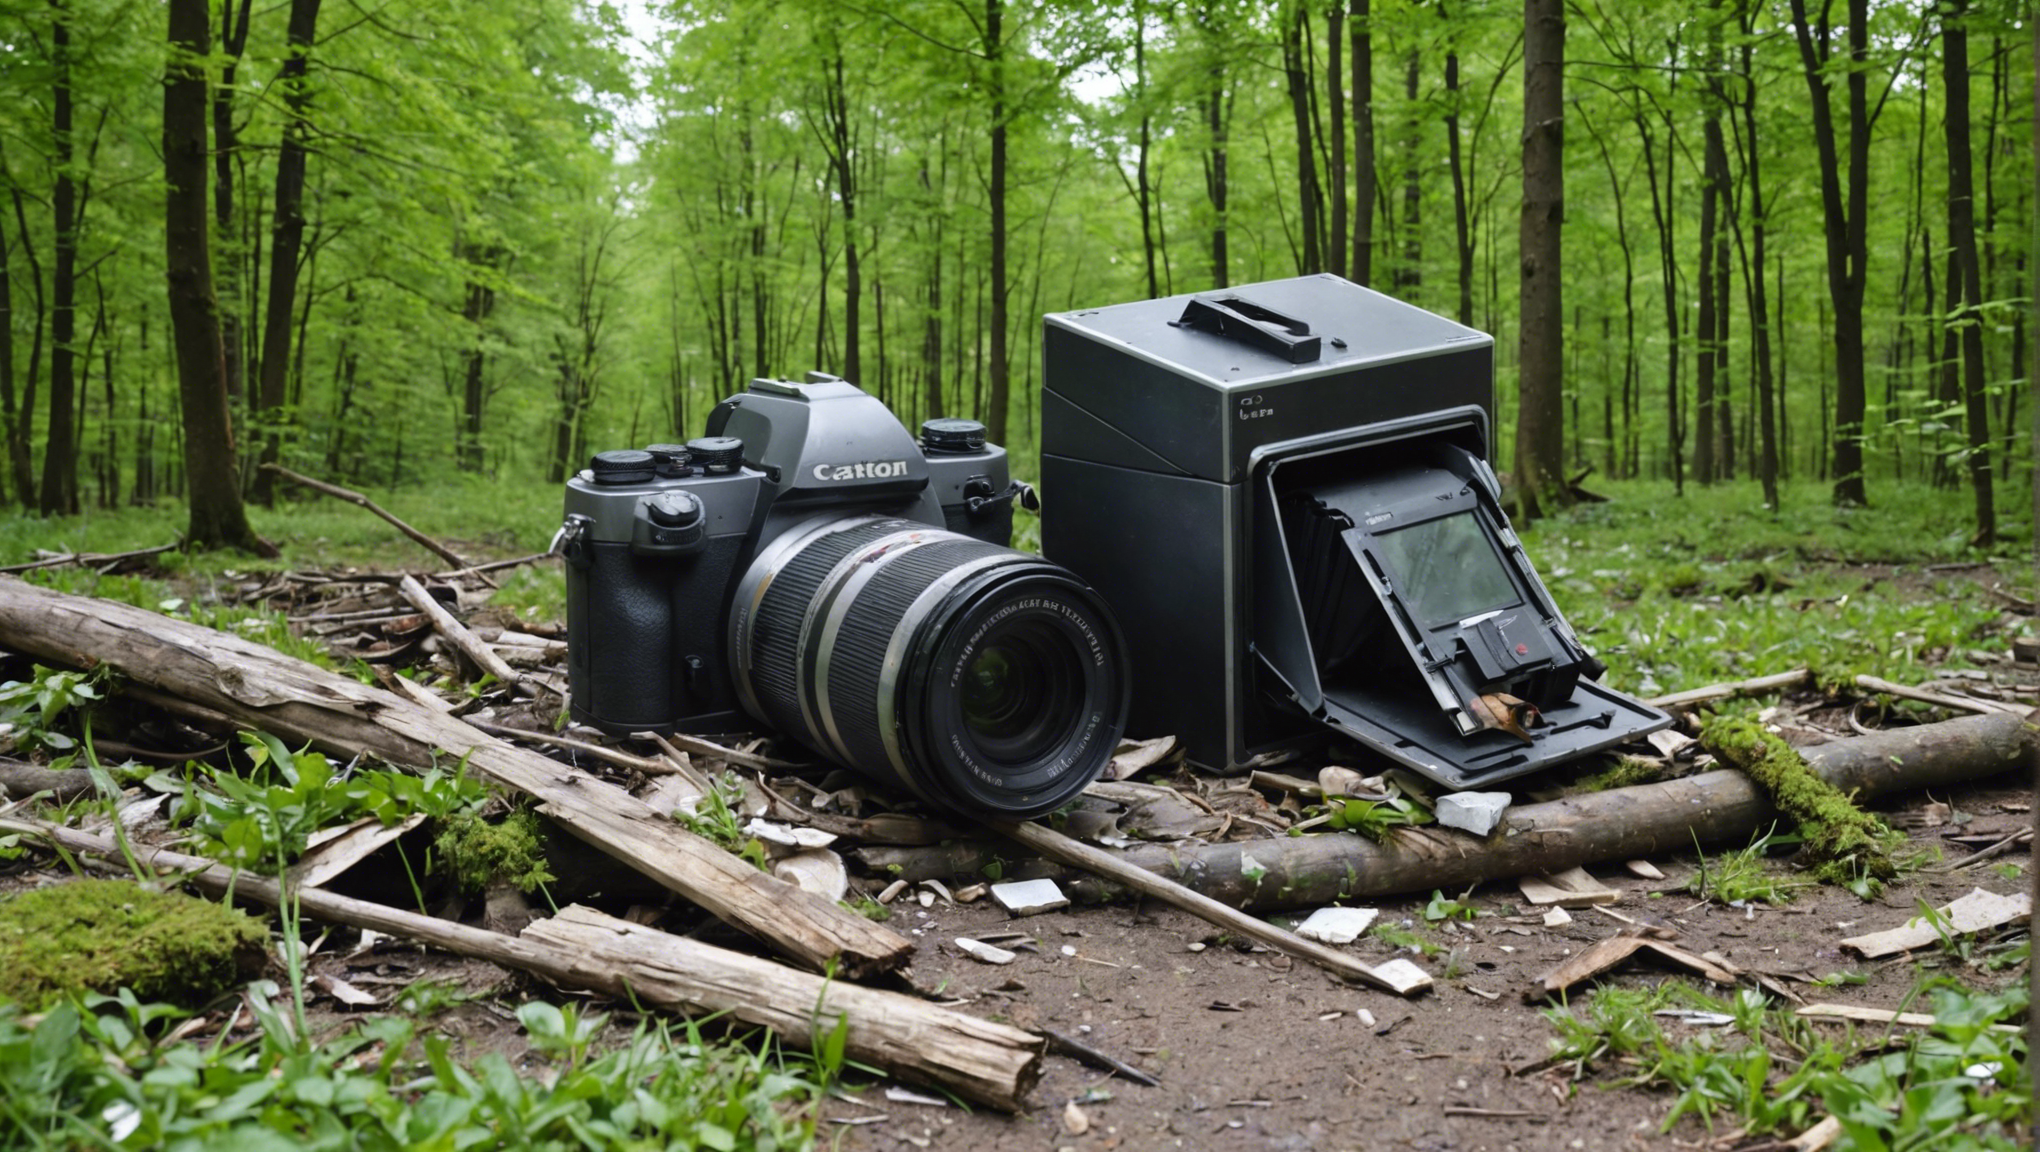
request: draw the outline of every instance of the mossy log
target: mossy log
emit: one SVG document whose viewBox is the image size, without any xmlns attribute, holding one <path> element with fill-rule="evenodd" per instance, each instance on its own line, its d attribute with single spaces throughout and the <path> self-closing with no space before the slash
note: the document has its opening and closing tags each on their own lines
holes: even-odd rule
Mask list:
<svg viewBox="0 0 2040 1152">
<path fill-rule="evenodd" d="M 1262 911 L 1438 889 L 1455 890 L 1489 880 L 1556 871 L 1604 860 L 1645 857 L 1727 842 L 1745 842 L 1754 832 L 1785 818 L 1759 788 L 1739 771 L 1718 770 L 1658 783 L 1613 789 L 1512 808 L 1494 833 L 1485 838 L 1436 827 L 1397 829 L 1382 843 L 1346 832 L 1213 844 L 1148 845 L 1126 850 L 1126 859 L 1233 907 Z M 1953 784 L 2024 767 L 2035 740 L 2030 717 L 2001 714 L 1969 717 L 1830 742 L 1801 750 L 1809 765 L 1824 779 L 1861 798 Z M 852 854 L 869 869 L 908 880 L 978 878 L 996 862 L 1006 876 L 1057 875 L 1082 898 L 1109 899 L 1126 894 L 1113 885 L 1028 859 L 989 839 L 924 848 L 865 848 Z"/>
<path fill-rule="evenodd" d="M 767 875 L 598 777 L 490 736 L 456 718 L 244 639 L 128 605 L 56 592 L 0 576 L 0 647 L 68 668 L 112 667 L 137 685 L 242 725 L 348 757 L 366 753 L 411 768 L 464 761 L 470 770 L 540 801 L 539 810 L 622 864 L 645 874 L 805 967 L 821 972 L 831 964 L 852 979 L 893 969 L 913 952 L 910 940 L 855 913 Z"/>
</svg>

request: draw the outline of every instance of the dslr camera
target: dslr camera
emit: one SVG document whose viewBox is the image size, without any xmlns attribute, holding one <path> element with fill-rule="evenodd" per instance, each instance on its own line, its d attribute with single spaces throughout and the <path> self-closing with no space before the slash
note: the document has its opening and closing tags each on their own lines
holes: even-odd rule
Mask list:
<svg viewBox="0 0 2040 1152">
<path fill-rule="evenodd" d="M 1452 788 L 1476 787 L 1587 755 L 1669 725 L 1668 715 L 1595 682 L 1604 668 L 1578 641 L 1509 525 L 1488 456 L 1493 442 L 1493 338 L 1334 276 L 1321 275 L 1046 316 L 1040 477 L 1050 505 L 1042 520 L 1043 553 L 1092 583 L 1125 625 L 1135 689 L 1129 723 L 1138 734 L 1178 734 L 1190 762 L 1219 771 L 1243 771 L 1330 729 Z"/>
<path fill-rule="evenodd" d="M 1124 730 L 1129 684 L 1120 630 L 1099 594 L 1065 568 L 1009 547 L 1014 502 L 1033 508 L 1031 489 L 1011 481 L 1005 453 L 974 420 L 930 419 L 917 442 L 884 405 L 848 382 L 816 372 L 799 383 L 761 379 L 713 408 L 700 440 L 600 453 L 565 485 L 565 521 L 555 547 L 566 560 L 572 717 L 611 733 L 728 733 L 758 721 L 791 735 L 821 756 L 916 793 L 938 807 L 982 818 L 1025 818 L 1059 808 L 1099 776 Z"/>
</svg>

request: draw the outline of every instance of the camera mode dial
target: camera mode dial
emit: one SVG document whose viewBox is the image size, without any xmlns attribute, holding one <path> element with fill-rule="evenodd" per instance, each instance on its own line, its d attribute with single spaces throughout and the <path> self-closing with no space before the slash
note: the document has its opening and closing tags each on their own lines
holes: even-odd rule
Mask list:
<svg viewBox="0 0 2040 1152">
<path fill-rule="evenodd" d="M 595 483 L 605 485 L 617 485 L 648 482 L 654 478 L 655 460 L 650 452 L 626 449 L 600 452 L 593 457 L 590 467 Z"/>
<path fill-rule="evenodd" d="M 936 418 L 924 421 L 921 431 L 921 446 L 928 454 L 964 454 L 982 451 L 987 443 L 987 431 L 985 425 L 977 421 L 963 418 Z"/>
<path fill-rule="evenodd" d="M 744 441 L 734 437 L 705 437 L 689 441 L 686 447 L 694 463 L 706 474 L 712 475 L 733 473 L 742 463 Z"/>
<path fill-rule="evenodd" d="M 670 555 L 690 551 L 701 546 L 705 538 L 705 509 L 699 497 L 686 491 L 666 491 L 640 498 L 633 534 L 632 549 L 637 555 Z"/>
<path fill-rule="evenodd" d="M 692 474 L 691 454 L 685 446 L 674 444 L 652 444 L 643 449 L 652 456 L 658 476 L 665 479 L 683 478 Z"/>
</svg>

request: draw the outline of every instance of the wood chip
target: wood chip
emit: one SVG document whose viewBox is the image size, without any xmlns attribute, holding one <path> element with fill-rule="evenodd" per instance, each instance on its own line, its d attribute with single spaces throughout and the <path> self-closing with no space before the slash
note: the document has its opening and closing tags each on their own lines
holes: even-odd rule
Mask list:
<svg viewBox="0 0 2040 1152">
<path fill-rule="evenodd" d="M 1007 965 L 1017 961 L 1017 953 L 967 937 L 957 937 L 955 941 L 956 946 L 967 954 L 984 963 L 995 965 Z"/>
<path fill-rule="evenodd" d="M 290 881 L 294 887 L 315 888 L 324 886 L 373 853 L 424 823 L 425 815 L 415 814 L 387 828 L 374 818 L 364 818 L 344 827 L 334 835 L 309 848 L 289 870 Z"/>
<path fill-rule="evenodd" d="M 1582 868 L 1577 867 L 1553 874 L 1519 877 L 1519 887 L 1526 899 L 1534 906 L 1556 905 L 1563 908 L 1579 908 L 1591 905 L 1618 902 L 1622 895 L 1619 891 L 1607 888 Z"/>
<path fill-rule="evenodd" d="M 1967 935 L 2003 925 L 2031 920 L 2031 894 L 2022 892 L 2010 897 L 2002 896 L 1978 888 L 1936 911 L 1939 926 L 1924 917 L 1915 917 L 1899 927 L 1880 932 L 1844 939 L 1840 943 L 1868 958 L 1876 958 L 1939 942 L 1944 932 L 1950 936 Z"/>
<path fill-rule="evenodd" d="M 1638 859 L 1626 861 L 1624 866 L 1632 875 L 1649 880 L 1661 880 L 1665 878 L 1664 873 L 1649 861 Z"/>
<path fill-rule="evenodd" d="M 1545 914 L 1542 921 L 1545 927 L 1559 927 L 1572 923 L 1573 917 L 1562 907 L 1552 907 Z"/>
<path fill-rule="evenodd" d="M 1818 1020 L 1833 1020 L 1896 1025 L 1912 1027 L 1930 1027 L 1936 1023 L 1936 1018 L 1931 1014 L 1897 1012 L 1890 1010 L 1831 1003 L 1814 1003 L 1797 1009 L 1795 1015 L 1804 1018 Z M 1999 1024 L 1992 1026 L 1993 1030 L 2012 1033 L 2024 1031 L 2019 1026 Z"/>
<path fill-rule="evenodd" d="M 1111 780 L 1126 780 L 1168 759 L 1178 746 L 1177 738 L 1171 735 L 1144 741 L 1122 741 L 1107 770 L 1106 777 Z"/>
<path fill-rule="evenodd" d="M 1066 1103 L 1061 1118 L 1063 1128 L 1069 1135 L 1080 1136 L 1089 1131 L 1091 1125 L 1087 1112 L 1073 1099 Z"/>
<path fill-rule="evenodd" d="M 1731 968 L 1663 942 L 1632 935 L 1624 935 L 1607 938 L 1566 960 L 1540 976 L 1536 985 L 1526 992 L 1526 999 L 1533 1001 L 1562 993 L 1575 985 L 1603 974 L 1619 966 L 1639 951 L 1647 951 L 1718 984 L 1733 985 L 1740 974 Z"/>
</svg>

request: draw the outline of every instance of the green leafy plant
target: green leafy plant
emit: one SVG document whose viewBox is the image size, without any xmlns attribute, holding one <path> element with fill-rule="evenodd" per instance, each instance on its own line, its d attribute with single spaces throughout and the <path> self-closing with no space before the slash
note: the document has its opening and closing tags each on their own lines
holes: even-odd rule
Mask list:
<svg viewBox="0 0 2040 1152">
<path fill-rule="evenodd" d="M 66 713 L 90 707 L 103 699 L 112 673 L 103 667 L 88 674 L 36 666 L 30 680 L 0 683 L 0 737 L 22 750 L 41 749 L 66 754 L 77 750 L 78 740 L 55 727 Z"/>
<path fill-rule="evenodd" d="M 1755 901 L 1776 906 L 1792 901 L 1799 892 L 1813 886 L 1813 882 L 1803 878 L 1780 874 L 1769 865 L 1768 854 L 1774 842 L 1775 828 L 1755 837 L 1747 847 L 1710 858 L 1695 845 L 1700 868 L 1686 886 L 1693 895 L 1738 907 Z"/>
<path fill-rule="evenodd" d="M 690 830 L 748 861 L 762 870 L 769 869 L 765 846 L 743 831 L 745 822 L 738 811 L 745 794 L 741 780 L 732 772 L 726 771 L 721 777 L 710 779 L 710 787 L 694 814 L 676 813 L 676 818 Z"/>
<path fill-rule="evenodd" d="M 1474 907 L 1443 896 L 1442 891 L 1434 889 L 1432 896 L 1425 906 L 1423 913 L 1425 919 L 1433 923 L 1448 920 L 1472 921 L 1476 916 L 1478 911 Z"/>
</svg>

